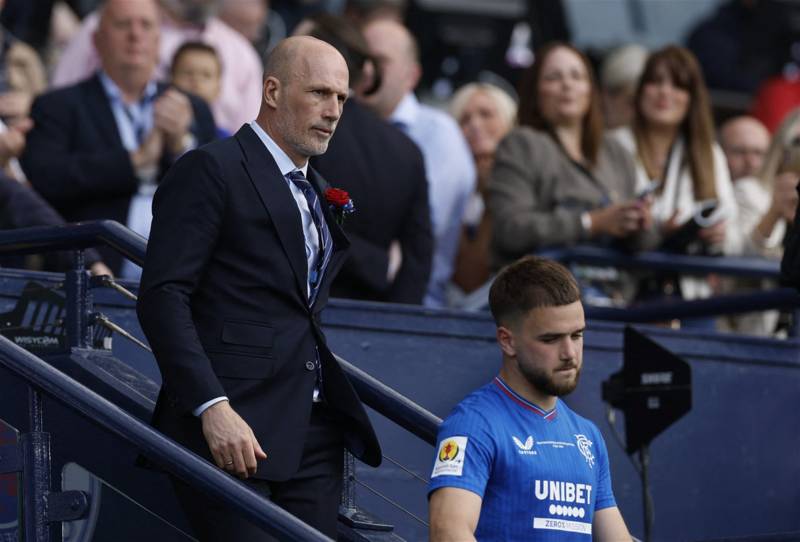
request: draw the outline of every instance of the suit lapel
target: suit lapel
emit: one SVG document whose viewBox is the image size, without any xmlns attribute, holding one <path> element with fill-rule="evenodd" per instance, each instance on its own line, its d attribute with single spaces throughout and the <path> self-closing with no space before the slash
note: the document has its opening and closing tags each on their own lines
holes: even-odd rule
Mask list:
<svg viewBox="0 0 800 542">
<path fill-rule="evenodd" d="M 244 151 L 245 159 L 243 164 L 263 204 L 270 216 L 295 277 L 295 281 L 303 300 L 307 300 L 307 262 L 305 252 L 305 242 L 299 210 L 286 181 L 269 152 L 250 126 L 245 125 L 237 132 L 236 137 Z"/>
<path fill-rule="evenodd" d="M 333 241 L 333 252 L 327 267 L 322 278 L 322 282 L 319 287 L 320 292 L 326 291 L 326 287 L 337 273 L 344 261 L 344 256 L 346 251 L 350 244 L 343 231 L 336 221 L 332 213 L 324 195 L 325 189 L 328 188 L 328 184 L 323 177 L 316 172 L 313 168 L 309 167 L 308 172 L 308 178 L 318 195 L 321 207 Z M 318 294 L 314 304 L 327 300 L 327 294 L 322 300 Z"/>
</svg>

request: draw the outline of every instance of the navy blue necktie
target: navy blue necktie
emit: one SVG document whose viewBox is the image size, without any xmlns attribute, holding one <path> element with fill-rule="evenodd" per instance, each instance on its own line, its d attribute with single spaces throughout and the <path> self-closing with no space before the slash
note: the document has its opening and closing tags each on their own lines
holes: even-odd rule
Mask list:
<svg viewBox="0 0 800 542">
<path fill-rule="evenodd" d="M 141 146 L 144 141 L 147 134 L 145 131 L 146 118 L 140 112 L 148 105 L 155 100 L 155 96 L 144 96 L 138 103 L 140 110 L 139 114 L 134 113 L 133 109 L 134 105 L 129 105 L 122 102 L 122 109 L 132 128 L 136 140 L 137 148 Z"/>
<path fill-rule="evenodd" d="M 295 170 L 285 175 L 295 186 L 301 190 L 307 202 L 314 223 L 318 234 L 320 251 L 317 260 L 316 268 L 311 271 L 311 275 L 309 276 L 310 290 L 309 304 L 312 306 L 316 298 L 317 292 L 332 252 L 332 244 L 330 235 L 330 231 L 325 220 L 317 194 L 311 184 L 299 170 Z"/>
</svg>

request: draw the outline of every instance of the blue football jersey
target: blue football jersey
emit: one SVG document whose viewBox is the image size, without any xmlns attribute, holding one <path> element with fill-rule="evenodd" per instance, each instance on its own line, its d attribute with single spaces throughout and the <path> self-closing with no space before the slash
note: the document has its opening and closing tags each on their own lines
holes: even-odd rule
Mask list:
<svg viewBox="0 0 800 542">
<path fill-rule="evenodd" d="M 475 535 L 479 541 L 591 541 L 593 515 L 596 510 L 616 506 L 612 489 L 606 448 L 600 432 L 593 423 L 576 414 L 560 399 L 552 411 L 545 411 L 523 398 L 498 378 L 472 393 L 459 404 L 441 426 L 428 494 L 442 487 L 463 488 L 482 497 L 481 513 Z"/>
</svg>

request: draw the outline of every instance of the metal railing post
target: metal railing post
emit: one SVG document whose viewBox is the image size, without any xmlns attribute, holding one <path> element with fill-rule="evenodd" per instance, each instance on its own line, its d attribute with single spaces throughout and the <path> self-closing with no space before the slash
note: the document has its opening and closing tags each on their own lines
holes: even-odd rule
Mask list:
<svg viewBox="0 0 800 542">
<path fill-rule="evenodd" d="M 51 434 L 43 431 L 43 403 L 41 391 L 29 385 L 29 424 L 28 431 L 20 435 L 18 446 L 6 449 L 6 453 L 13 455 L 12 461 L 6 461 L 2 472 L 22 472 L 22 512 L 24 540 L 28 542 L 54 542 L 61 539 L 61 522 L 85 518 L 89 509 L 90 496 L 82 491 L 51 491 L 52 460 L 51 455 Z"/>
<path fill-rule="evenodd" d="M 24 531 L 24 541 L 29 542 L 48 542 L 50 538 L 50 527 L 47 521 L 47 503 L 46 499 L 50 489 L 50 468 L 51 464 L 50 447 L 50 434 L 43 432 L 43 406 L 40 392 L 31 386 L 29 390 L 29 431 L 20 435 L 20 447 L 22 459 L 23 505 Z"/>
<path fill-rule="evenodd" d="M 85 348 L 91 345 L 91 326 L 89 317 L 92 310 L 92 301 L 89 286 L 89 274 L 84 268 L 84 257 L 82 249 L 75 252 L 75 268 L 65 273 L 66 317 L 67 342 L 69 347 Z"/>
<path fill-rule="evenodd" d="M 356 511 L 355 496 L 355 457 L 345 449 L 344 453 L 343 482 L 340 505 L 340 515 L 349 515 Z"/>
<path fill-rule="evenodd" d="M 370 531 L 377 531 L 390 532 L 394 529 L 393 525 L 381 521 L 370 514 L 357 508 L 356 503 L 356 491 L 355 460 L 354 456 L 345 449 L 344 454 L 343 483 L 339 511 L 339 521 L 345 525 L 354 529 L 358 529 Z"/>
</svg>

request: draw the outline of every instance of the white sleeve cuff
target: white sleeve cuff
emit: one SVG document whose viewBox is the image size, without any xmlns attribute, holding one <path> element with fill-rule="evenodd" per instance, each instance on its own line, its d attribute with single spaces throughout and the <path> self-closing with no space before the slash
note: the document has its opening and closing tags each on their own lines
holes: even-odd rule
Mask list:
<svg viewBox="0 0 800 542">
<path fill-rule="evenodd" d="M 587 212 L 583 212 L 580 217 L 582 228 L 587 235 L 591 233 L 592 223 L 591 215 Z"/>
<path fill-rule="evenodd" d="M 190 132 L 186 133 L 182 139 L 183 149 L 181 155 L 185 154 L 187 152 L 196 148 L 198 142 L 195 136 Z"/>
<path fill-rule="evenodd" d="M 210 400 L 202 404 L 198 407 L 192 411 L 194 416 L 198 417 L 207 409 L 217 403 L 224 401 L 228 401 L 228 397 L 222 396 Z"/>
</svg>

